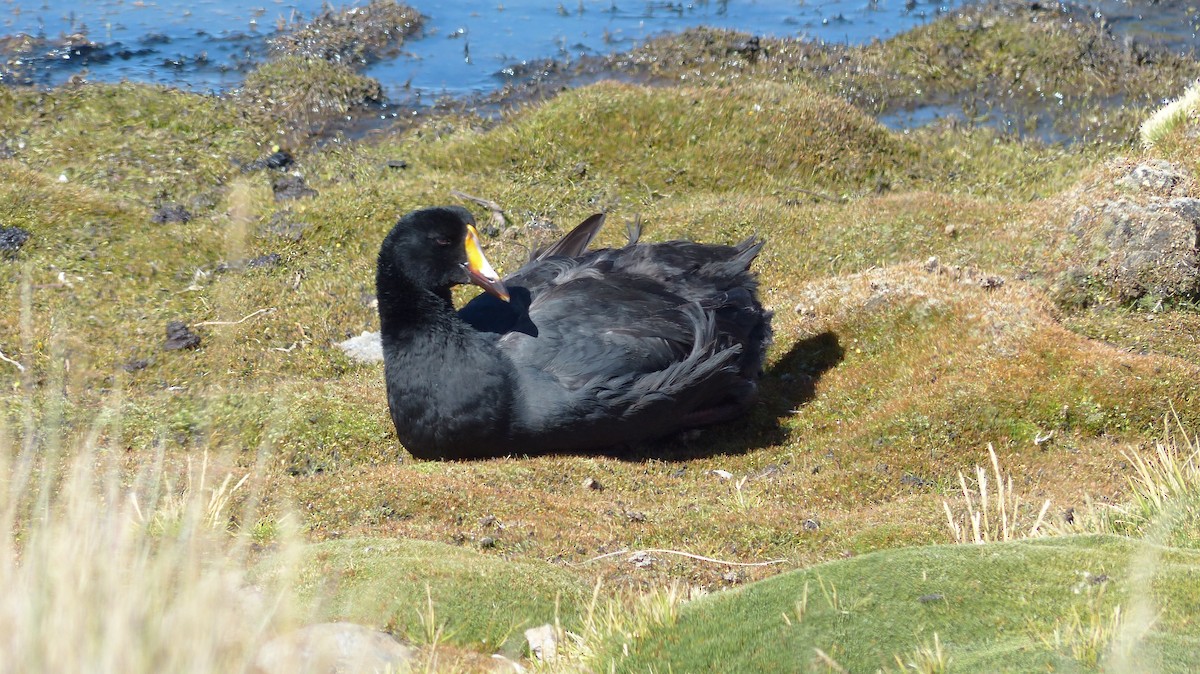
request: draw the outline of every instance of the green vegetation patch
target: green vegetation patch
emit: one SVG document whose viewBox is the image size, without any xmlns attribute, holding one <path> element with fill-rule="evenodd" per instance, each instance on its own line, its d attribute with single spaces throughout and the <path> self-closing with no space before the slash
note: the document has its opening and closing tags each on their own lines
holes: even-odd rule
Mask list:
<svg viewBox="0 0 1200 674">
<path fill-rule="evenodd" d="M 617 671 L 704 671 L 718 661 L 728 671 L 821 671 L 831 659 L 847 671 L 905 670 L 917 650 L 932 650 L 936 637 L 949 671 L 1095 671 L 1119 661 L 1143 671 L 1186 672 L 1195 664 L 1194 608 L 1200 599 L 1200 554 L 1160 548 L 1114 536 L 1058 537 L 1001 544 L 922 547 L 878 552 L 797 571 L 685 604 L 675 625 L 653 629 L 631 648 L 630 658 L 616 660 Z"/>
<path fill-rule="evenodd" d="M 285 55 L 261 65 L 247 76 L 239 93 L 241 104 L 258 123 L 283 138 L 296 142 L 306 138 L 312 130 L 333 117 L 343 115 L 352 108 L 383 100 L 382 88 L 378 81 L 358 73 L 350 66 L 321 59 L 296 55 Z"/>
<path fill-rule="evenodd" d="M 422 24 L 422 17 L 415 9 L 391 0 L 372 0 L 365 5 L 337 8 L 326 5 L 320 14 L 312 20 L 295 28 L 286 34 L 271 40 L 274 49 L 277 53 L 319 58 L 328 61 L 350 64 L 362 64 L 398 49 L 407 37 L 418 31 Z"/>
<path fill-rule="evenodd" d="M 8 156 L 57 180 L 105 190 L 120 198 L 133 199 L 146 205 L 179 200 L 195 210 L 194 199 L 212 206 L 211 192 L 238 171 L 236 160 L 251 158 L 258 154 L 255 135 L 229 100 L 156 86 L 124 83 L 63 87 L 49 91 L 27 88 L 0 87 L 0 155 Z"/>
<path fill-rule="evenodd" d="M 300 594 L 312 602 L 317 620 L 346 620 L 382 627 L 412 642 L 433 645 L 441 642 L 475 648 L 484 652 L 504 651 L 517 656 L 524 645 L 524 629 L 558 621 L 568 629 L 577 622 L 592 589 L 573 574 L 539 562 L 513 561 L 439 543 L 390 539 L 358 539 L 317 543 L 303 550 L 296 575 Z"/>
<path fill-rule="evenodd" d="M 1196 60 L 1178 54 L 1149 52 L 1143 46 L 1129 47 L 1104 27 L 1100 19 L 1071 8 L 1054 8 L 1005 2 L 989 2 L 967 6 L 893 38 L 859 47 L 820 45 L 800 40 L 764 38 L 751 42 L 745 34 L 704 28 L 654 40 L 630 52 L 609 57 L 610 66 L 692 86 L 723 86 L 748 80 L 797 81 L 843 98 L 873 115 L 931 104 L 961 110 L 965 123 L 987 125 L 1003 117 L 1013 135 L 1037 134 L 1042 125 L 1067 138 L 1077 134 L 1086 141 L 1125 142 L 1133 138 L 1147 107 L 1175 94 L 1200 73 Z"/>
</svg>

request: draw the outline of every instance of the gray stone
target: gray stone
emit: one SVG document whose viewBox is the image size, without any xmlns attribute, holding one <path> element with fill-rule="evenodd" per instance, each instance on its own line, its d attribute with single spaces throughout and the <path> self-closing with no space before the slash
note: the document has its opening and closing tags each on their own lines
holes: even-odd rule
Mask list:
<svg viewBox="0 0 1200 674">
<path fill-rule="evenodd" d="M 1092 208 L 1082 207 L 1075 214 L 1071 226 L 1072 242 L 1077 249 L 1073 257 L 1080 262 L 1060 278 L 1060 286 L 1074 279 L 1083 282 L 1097 282 L 1119 301 L 1132 301 L 1148 295 L 1163 298 L 1190 298 L 1200 294 L 1200 252 L 1196 249 L 1200 232 L 1200 199 L 1184 197 L 1168 198 L 1151 197 L 1143 204 L 1126 199 L 1104 202 Z"/>
<path fill-rule="evenodd" d="M 1183 185 L 1185 174 L 1183 170 L 1166 161 L 1160 160 L 1153 160 L 1137 166 L 1126 176 L 1116 182 L 1122 186 L 1162 196 L 1182 196 L 1185 192 Z"/>
<path fill-rule="evenodd" d="M 335 345 L 343 350 L 350 359 L 363 363 L 375 363 L 383 361 L 383 356 L 380 333 L 365 331 L 358 335 Z"/>
<path fill-rule="evenodd" d="M 0 252 L 13 253 L 17 251 L 27 242 L 30 237 L 30 233 L 28 231 L 16 226 L 0 226 Z"/>
<path fill-rule="evenodd" d="M 531 656 L 542 662 L 553 662 L 557 656 L 557 635 L 553 625 L 547 624 L 538 627 L 527 629 L 525 635 Z"/>
<path fill-rule="evenodd" d="M 261 646 L 255 657 L 254 671 L 260 674 L 381 674 L 403 670 L 411 664 L 415 656 L 415 650 L 399 642 L 389 634 L 348 622 L 314 624 L 276 638 Z"/>
</svg>

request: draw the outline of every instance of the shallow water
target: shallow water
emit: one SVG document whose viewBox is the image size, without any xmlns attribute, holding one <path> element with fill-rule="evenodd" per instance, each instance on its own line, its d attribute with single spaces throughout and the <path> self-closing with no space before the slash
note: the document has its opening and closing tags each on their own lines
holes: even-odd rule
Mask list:
<svg viewBox="0 0 1200 674">
<path fill-rule="evenodd" d="M 952 9 L 960 0 L 741 0 L 676 2 L 657 0 L 493 0 L 486 4 L 450 0 L 436 3 L 413 0 L 412 4 L 428 18 L 423 32 L 406 42 L 400 55 L 369 65 L 365 73 L 380 80 L 390 97 L 417 92 L 431 98 L 444 94 L 482 93 L 498 87 L 521 70 L 520 64 L 548 59 L 568 60 L 630 49 L 651 36 L 701 25 L 734 29 L 762 36 L 804 36 L 811 39 L 855 44 L 895 35 Z M 0 35 L 30 34 L 58 43 L 61 37 L 82 32 L 96 47 L 47 49 L 26 69 L 33 84 L 56 85 L 85 70 L 89 81 L 133 80 L 168 84 L 200 91 L 216 91 L 238 87 L 246 70 L 266 53 L 266 40 L 288 22 L 312 17 L 320 11 L 323 0 L 262 0 L 250 5 L 232 0 L 104 0 L 88 3 L 41 0 L 0 0 Z"/>
</svg>

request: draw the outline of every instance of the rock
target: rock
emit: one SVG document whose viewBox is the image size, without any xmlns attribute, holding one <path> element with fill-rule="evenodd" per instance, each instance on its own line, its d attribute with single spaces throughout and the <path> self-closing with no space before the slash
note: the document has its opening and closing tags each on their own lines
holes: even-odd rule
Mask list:
<svg viewBox="0 0 1200 674">
<path fill-rule="evenodd" d="M 1190 298 L 1200 293 L 1200 257 L 1197 250 L 1197 237 L 1200 233 L 1200 200 L 1186 197 L 1167 199 L 1152 197 L 1144 205 L 1125 199 L 1103 203 L 1097 208 L 1080 208 L 1076 212 L 1070 228 L 1080 248 L 1079 256 L 1092 252 L 1092 264 L 1085 278 L 1097 280 L 1119 300 L 1128 301 L 1151 295 L 1163 298 Z"/>
<path fill-rule="evenodd" d="M 986 290 L 993 290 L 1004 285 L 1004 278 L 997 276 L 984 276 L 978 280 L 980 287 Z"/>
<path fill-rule="evenodd" d="M 1116 181 L 1118 185 L 1162 196 L 1186 196 L 1184 181 L 1186 172 L 1167 161 L 1155 160 L 1138 165 L 1129 174 Z"/>
<path fill-rule="evenodd" d="M 177 204 L 164 204 L 157 209 L 151 217 L 151 221 L 156 224 L 179 223 L 186 223 L 193 219 L 193 215 L 185 208 L 181 205 Z"/>
<path fill-rule="evenodd" d="M 120 365 L 123 370 L 130 373 L 142 370 L 149 366 L 150 362 L 146 359 L 136 358 Z"/>
<path fill-rule="evenodd" d="M 582 486 L 586 489 L 600 491 L 604 489 L 603 485 L 599 481 L 592 477 L 588 477 L 583 481 Z"/>
<path fill-rule="evenodd" d="M 299 176 L 291 174 L 285 174 L 273 180 L 272 185 L 275 200 L 280 201 L 310 197 L 314 197 L 318 195 L 318 191 L 307 186 L 303 178 Z"/>
<path fill-rule="evenodd" d="M 0 226 L 0 252 L 9 253 L 15 253 L 27 242 L 31 235 L 28 231 L 16 226 Z"/>
<path fill-rule="evenodd" d="M 186 324 L 180 321 L 172 321 L 167 324 L 166 330 L 167 338 L 164 344 L 164 349 L 170 351 L 174 350 L 191 349 L 198 347 L 201 341 L 200 337 L 192 332 L 190 330 Z"/>
<path fill-rule="evenodd" d="M 820 525 L 819 520 L 813 518 L 805 519 L 802 524 L 803 529 L 807 531 L 815 531 L 819 529 Z"/>
<path fill-rule="evenodd" d="M 350 359 L 362 363 L 375 363 L 383 361 L 383 354 L 380 333 L 376 332 L 364 331 L 360 335 L 336 344 L 338 348 L 342 349 Z"/>
<path fill-rule="evenodd" d="M 496 542 L 494 538 L 490 536 L 484 536 L 479 539 L 479 547 L 484 549 L 491 548 L 495 548 Z"/>
<path fill-rule="evenodd" d="M 280 170 L 286 168 L 294 163 L 294 158 L 287 150 L 278 150 L 266 156 L 258 159 L 243 167 L 243 170 L 247 172 L 266 168 Z"/>
<path fill-rule="evenodd" d="M 387 168 L 393 169 L 400 170 L 408 168 L 408 163 L 404 160 L 390 160 L 386 162 Z"/>
<path fill-rule="evenodd" d="M 527 629 L 524 633 L 529 646 L 529 651 L 532 657 L 542 662 L 551 662 L 557 658 L 557 634 L 553 626 L 549 624 L 545 624 L 538 627 Z"/>
<path fill-rule="evenodd" d="M 246 264 L 246 268 L 264 268 L 277 266 L 281 261 L 281 256 L 277 253 L 269 253 L 249 260 Z"/>
<path fill-rule="evenodd" d="M 415 651 L 386 633 L 348 622 L 314 624 L 276 638 L 260 647 L 254 661 L 254 671 L 260 674 L 383 674 L 387 672 L 406 671 L 415 658 Z"/>
</svg>

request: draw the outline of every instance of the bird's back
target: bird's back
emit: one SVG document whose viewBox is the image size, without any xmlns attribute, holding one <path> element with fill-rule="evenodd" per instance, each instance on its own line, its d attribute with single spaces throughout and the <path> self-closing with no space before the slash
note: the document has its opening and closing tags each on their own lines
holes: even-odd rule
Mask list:
<svg viewBox="0 0 1200 674">
<path fill-rule="evenodd" d="M 757 299 L 757 281 L 748 268 L 763 244 L 751 238 L 733 247 L 685 242 L 635 243 L 620 248 L 591 251 L 574 256 L 551 255 L 533 259 L 505 281 L 515 301 L 507 304 L 483 294 L 460 310 L 460 317 L 480 331 L 496 333 L 497 345 L 531 383 L 532 404 L 543 409 L 530 414 L 530 441 L 568 449 L 586 449 L 615 442 L 631 442 L 738 416 L 753 402 L 766 348 L 771 340 L 770 316 Z"/>
</svg>

